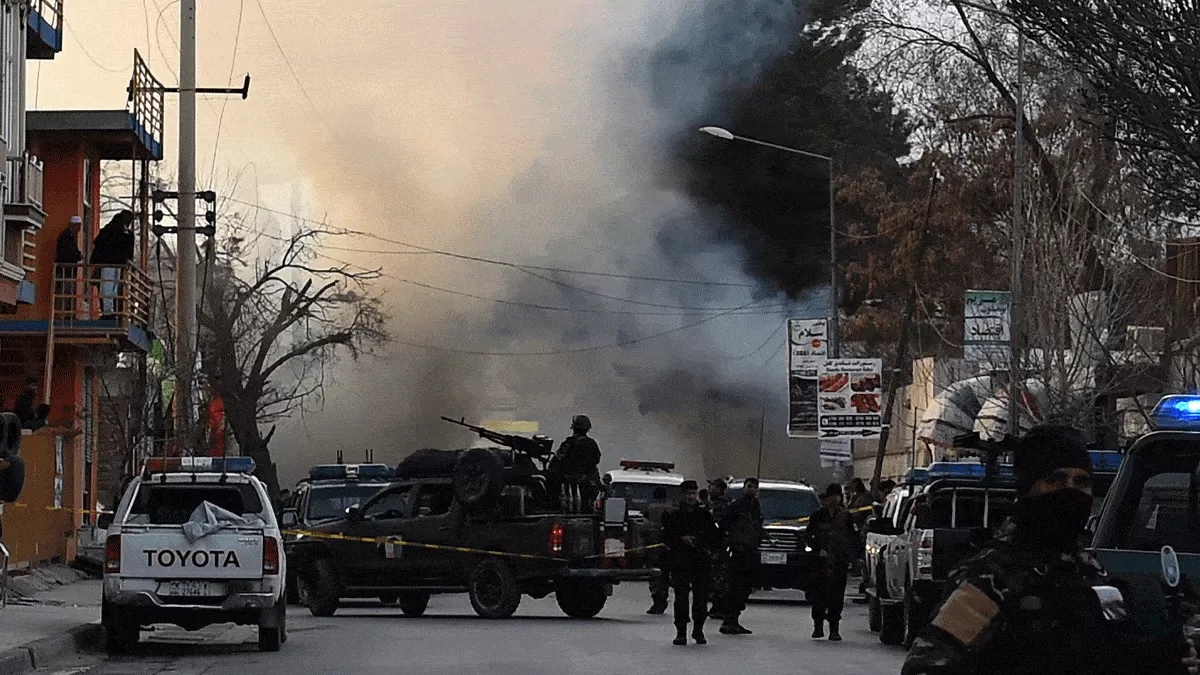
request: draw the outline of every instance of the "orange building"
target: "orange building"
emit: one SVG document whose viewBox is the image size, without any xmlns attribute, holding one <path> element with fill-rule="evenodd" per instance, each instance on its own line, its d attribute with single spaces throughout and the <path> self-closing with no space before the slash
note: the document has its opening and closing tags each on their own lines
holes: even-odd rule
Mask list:
<svg viewBox="0 0 1200 675">
<path fill-rule="evenodd" d="M 40 158 L 43 192 L 37 215 L 45 220 L 39 227 L 23 230 L 22 248 L 25 276 L 18 289 L 18 304 L 8 306 L 0 296 L 0 325 L 0 399 L 7 410 L 28 377 L 38 380 L 38 400 L 50 405 L 49 429 L 26 436 L 21 455 L 26 458 L 28 481 L 18 506 L 8 505 L 4 514 L 4 541 L 16 563 L 74 557 L 74 533 L 88 521 L 96 503 L 98 452 L 131 453 L 132 449 L 97 448 L 102 395 L 128 376 L 130 362 L 140 360 L 151 347 L 152 283 L 146 271 L 148 261 L 151 163 L 161 159 L 163 90 L 136 53 L 129 108 L 117 110 L 32 111 L 26 117 L 29 156 Z M 133 212 L 134 256 L 126 264 L 89 264 L 94 240 L 111 213 L 101 214 L 101 163 L 107 163 L 106 177 L 117 176 L 116 201 Z M 63 264 L 56 260 L 57 242 L 75 216 L 83 222 L 77 243 L 83 262 Z"/>
</svg>

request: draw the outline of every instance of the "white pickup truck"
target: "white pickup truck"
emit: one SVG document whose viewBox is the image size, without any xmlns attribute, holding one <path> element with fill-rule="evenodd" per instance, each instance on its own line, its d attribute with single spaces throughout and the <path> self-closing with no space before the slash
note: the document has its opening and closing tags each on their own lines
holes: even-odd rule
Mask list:
<svg viewBox="0 0 1200 675">
<path fill-rule="evenodd" d="M 109 654 L 127 653 L 139 640 L 141 627 L 153 624 L 174 624 L 191 631 L 217 623 L 257 624 L 259 649 L 276 652 L 286 640 L 284 589 L 286 566 L 279 527 L 264 485 L 250 474 L 255 466 L 249 458 L 151 458 L 141 475 L 130 484 L 114 513 L 105 543 L 102 619 Z"/>
</svg>

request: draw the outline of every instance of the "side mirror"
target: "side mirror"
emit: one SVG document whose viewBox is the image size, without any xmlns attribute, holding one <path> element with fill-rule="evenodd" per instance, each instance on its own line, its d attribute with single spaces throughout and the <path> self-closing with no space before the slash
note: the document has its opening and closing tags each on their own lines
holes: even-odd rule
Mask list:
<svg viewBox="0 0 1200 675">
<path fill-rule="evenodd" d="M 427 506 L 421 506 L 418 510 L 418 516 L 422 517 L 431 516 L 433 515 L 433 511 L 431 507 Z"/>
<path fill-rule="evenodd" d="M 102 530 L 107 530 L 112 524 L 114 520 L 114 513 L 110 512 L 102 512 L 98 517 L 96 523 L 96 528 Z"/>
<path fill-rule="evenodd" d="M 298 523 L 298 513 L 296 509 L 289 508 L 282 511 L 280 518 L 281 525 L 288 527 L 295 527 Z"/>
<path fill-rule="evenodd" d="M 345 511 L 345 515 L 347 520 L 358 520 L 361 518 L 361 514 L 360 510 L 358 506 L 350 506 Z"/>
<path fill-rule="evenodd" d="M 1086 529 L 1089 532 L 1094 534 L 1097 528 L 1099 520 L 1099 515 L 1093 515 L 1089 517 L 1087 522 Z"/>
</svg>

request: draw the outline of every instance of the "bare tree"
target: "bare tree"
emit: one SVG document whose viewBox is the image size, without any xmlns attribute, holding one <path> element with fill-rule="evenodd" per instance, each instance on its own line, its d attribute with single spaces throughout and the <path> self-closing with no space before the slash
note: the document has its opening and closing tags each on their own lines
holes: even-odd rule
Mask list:
<svg viewBox="0 0 1200 675">
<path fill-rule="evenodd" d="M 266 482 L 273 496 L 279 496 L 278 479 L 269 448 L 275 421 L 320 400 L 327 373 L 342 350 L 354 357 L 371 352 L 387 340 L 379 298 L 371 293 L 371 283 L 379 277 L 378 271 L 363 271 L 345 264 L 326 266 L 319 263 L 319 243 L 329 230 L 322 228 L 297 228 L 292 236 L 279 238 L 276 245 L 242 227 L 238 218 L 228 218 L 222 236 L 211 253 L 200 316 L 203 370 L 211 389 L 223 399 L 226 417 L 243 455 L 254 458 L 259 476 Z"/>
</svg>

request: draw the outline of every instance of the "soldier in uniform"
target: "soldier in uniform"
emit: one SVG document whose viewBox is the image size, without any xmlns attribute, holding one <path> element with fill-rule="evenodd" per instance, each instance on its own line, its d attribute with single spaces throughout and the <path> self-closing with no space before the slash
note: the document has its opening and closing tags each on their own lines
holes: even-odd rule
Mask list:
<svg viewBox="0 0 1200 675">
<path fill-rule="evenodd" d="M 1015 515 L 1003 528 L 995 544 L 965 562 L 951 576 L 957 587 L 914 641 L 901 675 L 1018 675 L 1035 674 L 1090 675 L 1195 672 L 1195 651 L 1182 634 L 1168 644 L 1141 638 L 1126 610 L 1125 599 L 1102 565 L 1079 545 L 1078 538 L 1092 510 L 1091 459 L 1079 433 L 1068 426 L 1039 426 L 1018 442 L 1014 460 L 1018 497 Z"/>
<path fill-rule="evenodd" d="M 813 593 L 812 616 L 814 627 L 812 639 L 825 638 L 824 626 L 826 620 L 829 624 L 829 640 L 839 642 L 842 638 L 839 631 L 841 615 L 844 608 L 845 591 L 849 568 L 858 548 L 859 535 L 852 516 L 843 503 L 844 496 L 841 485 L 836 483 L 829 485 L 822 496 L 822 507 L 811 517 L 806 532 L 807 542 L 820 557 L 822 568 Z"/>
<path fill-rule="evenodd" d="M 693 640 L 698 644 L 706 644 L 703 628 L 707 615 L 708 596 L 711 588 L 711 550 L 717 543 L 719 534 L 711 513 L 699 505 L 697 481 L 687 480 L 681 485 L 684 496 L 678 507 L 664 514 L 663 538 L 668 550 L 667 556 L 674 593 L 674 622 L 678 633 L 672 644 L 686 646 L 690 604 Z"/>
<path fill-rule="evenodd" d="M 727 576 L 728 584 L 727 604 L 721 608 L 724 615 L 720 633 L 726 635 L 748 635 L 753 632 L 740 624 L 740 614 L 744 611 L 754 583 L 760 559 L 759 547 L 762 535 L 762 515 L 758 497 L 758 479 L 752 477 L 744 479 L 742 496 L 726 507 L 721 526 L 729 552 Z"/>
<path fill-rule="evenodd" d="M 724 619 L 727 611 L 728 597 L 729 593 L 728 576 L 729 556 L 727 543 L 724 539 L 724 533 L 722 529 L 720 542 L 714 549 L 712 555 L 713 583 L 711 599 L 712 608 L 708 616 L 717 619 Z M 726 494 L 728 487 L 726 481 L 720 478 L 709 479 L 709 507 L 716 522 L 721 524 L 730 503 Z"/>
<path fill-rule="evenodd" d="M 661 572 L 659 576 L 651 580 L 649 584 L 652 601 L 652 605 L 646 614 L 657 615 L 664 614 L 668 606 L 670 587 L 670 569 L 665 565 L 659 565 Z M 661 536 L 665 514 L 674 507 L 667 499 L 667 487 L 659 485 L 654 487 L 652 494 L 653 500 L 648 506 L 646 512 L 647 519 L 656 527 Z M 656 562 L 660 562 L 666 557 L 660 554 L 654 556 Z"/>
<path fill-rule="evenodd" d="M 558 476 L 560 486 L 578 486 L 580 494 L 580 505 L 584 511 L 590 511 L 599 491 L 600 481 L 598 466 L 601 456 L 601 452 L 596 441 L 587 435 L 592 426 L 589 417 L 581 414 L 573 417 L 571 425 L 572 435 L 563 441 L 552 462 L 554 470 Z"/>
</svg>

